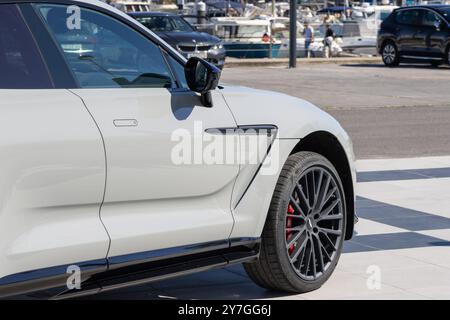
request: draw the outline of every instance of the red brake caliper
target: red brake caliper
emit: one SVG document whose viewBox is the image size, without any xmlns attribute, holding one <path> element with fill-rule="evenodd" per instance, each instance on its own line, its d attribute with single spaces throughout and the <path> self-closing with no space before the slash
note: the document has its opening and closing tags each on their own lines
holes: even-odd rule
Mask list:
<svg viewBox="0 0 450 320">
<path fill-rule="evenodd" d="M 286 227 L 289 228 L 291 228 L 293 224 L 293 217 L 287 217 Z M 289 204 L 287 212 L 289 214 L 294 214 L 294 210 L 291 204 L 290 206 Z M 290 255 L 294 250 L 294 244 L 293 244 L 291 245 L 290 246 L 288 250 Z M 292 233 L 292 231 L 287 231 L 286 234 L 286 238 L 288 241 Z"/>
</svg>

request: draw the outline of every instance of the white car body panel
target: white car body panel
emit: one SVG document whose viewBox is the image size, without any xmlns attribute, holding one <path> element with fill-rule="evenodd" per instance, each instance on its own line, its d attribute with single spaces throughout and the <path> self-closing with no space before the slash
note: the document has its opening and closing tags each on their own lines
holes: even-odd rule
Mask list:
<svg viewBox="0 0 450 320">
<path fill-rule="evenodd" d="M 171 158 L 172 151 L 179 142 L 170 139 L 175 130 L 183 130 L 190 133 L 194 139 L 192 147 L 197 143 L 201 146 L 203 136 L 208 134 L 203 130 L 211 128 L 236 127 L 232 115 L 219 92 L 214 93 L 214 107 L 210 108 L 200 106 L 198 97 L 188 92 L 170 92 L 166 89 L 148 88 L 146 89 L 77 89 L 72 91 L 82 98 L 100 127 L 105 143 L 108 170 L 105 199 L 101 212 L 101 216 L 111 238 L 111 247 L 108 256 L 115 256 L 183 245 L 225 239 L 229 236 L 233 223 L 230 206 L 230 198 L 234 182 L 239 170 L 238 163 L 218 165 L 207 164 L 201 159 L 199 164 L 175 164 Z M 122 119 L 137 120 L 136 126 L 116 127 L 113 122 Z M 194 132 L 196 124 L 203 127 Z"/>
<path fill-rule="evenodd" d="M 273 161 L 273 157 L 277 158 L 276 162 L 280 161 L 280 165 L 276 171 L 271 174 L 264 174 L 258 173 L 242 199 L 239 203 L 233 210 L 233 216 L 235 220 L 235 225 L 230 238 L 241 238 L 245 237 L 254 238 L 259 238 L 262 232 L 272 197 L 282 166 L 299 140 L 300 139 L 277 139 L 274 143 L 268 156 L 265 160 L 266 165 L 269 161 Z"/>
<path fill-rule="evenodd" d="M 0 229 L 0 277 L 25 271 L 78 262 L 99 259 L 105 259 L 109 243 L 109 238 L 99 218 L 99 210 L 103 197 L 105 181 L 105 157 L 101 137 L 97 127 L 79 98 L 67 91 L 54 89 L 50 90 L 0 90 L 0 108 L 2 112 L 0 127 L 3 133 L 0 137 L 0 174 L 1 178 L 0 189 L 1 218 Z"/>
</svg>

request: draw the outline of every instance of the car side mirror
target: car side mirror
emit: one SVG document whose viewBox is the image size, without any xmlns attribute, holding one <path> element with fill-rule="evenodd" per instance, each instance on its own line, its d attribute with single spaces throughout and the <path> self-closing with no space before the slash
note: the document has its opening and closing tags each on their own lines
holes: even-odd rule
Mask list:
<svg viewBox="0 0 450 320">
<path fill-rule="evenodd" d="M 219 82 L 221 72 L 219 68 L 218 68 L 206 61 L 197 57 L 191 57 L 187 62 L 184 69 L 187 82 L 189 88 L 193 91 L 201 94 L 201 100 L 204 106 L 208 107 L 212 107 L 213 103 L 211 94 L 211 90 L 214 90 L 217 86 Z"/>
</svg>

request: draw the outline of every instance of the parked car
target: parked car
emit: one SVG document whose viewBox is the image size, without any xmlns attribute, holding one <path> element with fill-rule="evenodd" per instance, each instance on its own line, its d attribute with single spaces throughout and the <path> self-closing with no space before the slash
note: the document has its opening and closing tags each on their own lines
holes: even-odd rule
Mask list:
<svg viewBox="0 0 450 320">
<path fill-rule="evenodd" d="M 199 32 L 182 17 L 176 14 L 161 12 L 136 12 L 128 14 L 151 30 L 177 50 L 188 59 L 193 56 L 202 58 L 212 63 L 222 69 L 225 62 L 225 49 L 220 39 L 210 34 L 203 32 Z"/>
<path fill-rule="evenodd" d="M 426 5 L 400 8 L 395 10 L 382 24 L 378 36 L 378 50 L 386 66 L 393 67 L 404 61 L 424 61 L 436 65 L 444 63 L 450 63 L 450 5 Z"/>
<path fill-rule="evenodd" d="M 148 29 L 124 13 L 96 0 L 54 0 L 34 3 L 6 1 L 0 4 L 0 174 L 0 297 L 34 293 L 33 297 L 70 298 L 243 262 L 249 277 L 262 287 L 293 292 L 305 292 L 319 288 L 330 276 L 338 263 L 344 239 L 351 239 L 355 217 L 355 172 L 353 151 L 349 136 L 331 116 L 305 101 L 282 94 L 218 84 L 221 70 L 204 60 L 194 57 L 187 59 Z M 225 138 L 228 143 L 239 143 L 226 152 L 226 161 L 207 161 L 202 159 L 212 151 L 201 142 Z M 241 161 L 250 151 L 241 147 L 247 139 L 256 136 L 260 149 L 255 161 Z"/>
</svg>

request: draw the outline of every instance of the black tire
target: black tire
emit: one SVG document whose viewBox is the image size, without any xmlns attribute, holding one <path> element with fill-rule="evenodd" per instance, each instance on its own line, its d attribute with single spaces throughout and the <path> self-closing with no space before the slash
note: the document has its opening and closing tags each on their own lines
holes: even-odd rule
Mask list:
<svg viewBox="0 0 450 320">
<path fill-rule="evenodd" d="M 381 49 L 381 54 L 383 62 L 386 66 L 391 67 L 395 67 L 399 65 L 400 61 L 400 60 L 397 47 L 394 42 L 390 41 L 386 41 L 383 45 Z"/>
<path fill-rule="evenodd" d="M 333 272 L 338 262 L 342 249 L 346 220 L 345 194 L 338 174 L 332 164 L 325 158 L 317 153 L 309 152 L 298 152 L 288 158 L 282 170 L 275 189 L 262 235 L 260 255 L 259 259 L 250 263 L 244 263 L 244 268 L 251 279 L 261 287 L 272 290 L 303 293 L 318 289 L 326 282 Z M 309 240 L 297 240 L 294 250 L 289 243 L 297 236 L 293 236 L 287 231 L 293 229 L 292 216 L 296 214 L 293 210 L 293 195 L 298 191 L 298 212 L 307 212 L 299 207 L 311 205 L 310 194 L 313 193 L 312 206 L 317 208 L 318 198 L 324 199 L 335 190 L 329 200 L 334 202 L 325 202 L 321 201 L 320 205 L 326 209 L 308 211 L 308 214 L 296 216 L 301 226 L 305 239 L 310 236 Z M 328 239 L 336 239 L 334 245 L 324 245 L 322 250 L 320 239 L 322 231 L 311 231 L 315 229 L 326 230 L 334 229 L 333 225 L 324 229 L 319 223 L 337 224 L 336 218 L 312 222 L 313 216 L 319 216 L 336 202 L 340 196 L 340 204 L 336 206 L 325 216 L 342 217 L 339 222 L 339 228 L 342 236 L 327 235 Z M 300 191 L 305 195 L 304 190 L 308 193 L 307 204 L 302 204 L 300 197 Z M 316 277 L 316 269 L 325 265 L 323 261 L 327 261 L 327 266 L 320 275 Z M 297 262 L 289 261 L 298 247 Z M 308 269 L 314 270 L 314 278 L 308 279 Z M 330 260 L 324 260 L 325 253 L 329 254 L 329 250 L 333 251 L 330 255 Z M 309 256 L 307 263 L 303 263 L 305 255 Z M 319 253 L 322 260 L 315 260 Z M 309 184 L 320 186 L 315 189 Z M 301 270 L 306 270 L 305 275 L 301 274 Z M 316 197 L 316 189 L 320 191 Z M 312 248 L 307 252 L 308 245 Z M 343 212 L 337 213 L 337 208 Z M 308 177 L 313 182 L 308 182 Z M 331 185 L 324 184 L 328 181 Z M 301 184 L 306 182 L 307 186 Z M 296 264 L 300 266 L 297 270 Z"/>
</svg>

